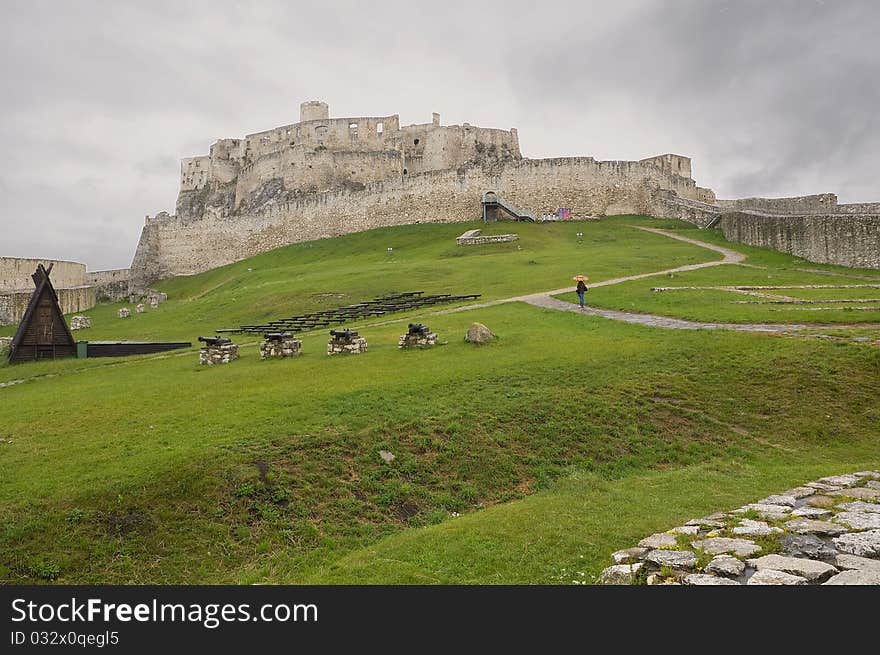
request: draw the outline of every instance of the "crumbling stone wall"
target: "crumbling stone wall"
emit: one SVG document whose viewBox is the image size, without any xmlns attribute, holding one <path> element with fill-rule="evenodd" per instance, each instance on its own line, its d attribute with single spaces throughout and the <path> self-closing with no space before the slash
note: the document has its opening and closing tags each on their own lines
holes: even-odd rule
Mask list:
<svg viewBox="0 0 880 655">
<path fill-rule="evenodd" d="M 816 262 L 836 264 L 853 267 L 880 269 L 880 214 L 825 214 L 779 215 L 743 211 L 724 214 L 719 221 L 720 228 L 728 240 L 781 251 Z"/>
<path fill-rule="evenodd" d="M 87 283 L 95 288 L 96 300 L 101 301 L 115 302 L 129 296 L 130 269 L 111 269 L 113 270 L 95 271 L 90 271 L 86 273 L 86 277 Z"/>
<path fill-rule="evenodd" d="M 481 219 L 481 194 L 489 189 L 499 192 L 506 200 L 538 214 L 555 213 L 557 207 L 570 207 L 574 218 L 633 213 L 650 213 L 654 197 L 662 188 L 674 191 L 678 197 L 715 200 L 711 190 L 699 188 L 693 180 L 663 170 L 650 163 L 627 161 L 598 161 L 589 157 L 533 160 L 514 160 L 491 165 L 407 175 L 365 185 L 363 190 L 342 189 L 269 204 L 258 211 L 223 217 L 208 214 L 200 219 L 163 214 L 146 220 L 132 267 L 132 284 L 143 284 L 166 276 L 197 273 L 292 243 L 336 236 L 380 227 L 425 222 L 460 222 Z"/>
<path fill-rule="evenodd" d="M 71 288 L 55 288 L 63 314 L 75 313 L 85 311 L 94 307 L 96 303 L 95 290 L 91 285 Z M 0 293 L 0 325 L 14 325 L 20 322 L 23 317 L 28 305 L 34 289 Z"/>
<path fill-rule="evenodd" d="M 0 292 L 5 291 L 34 290 L 34 284 L 31 276 L 39 264 L 46 266 L 52 265 L 50 276 L 53 286 L 57 289 L 65 287 L 76 287 L 86 285 L 86 265 L 78 262 L 44 259 L 5 257 L 0 257 Z"/>
</svg>

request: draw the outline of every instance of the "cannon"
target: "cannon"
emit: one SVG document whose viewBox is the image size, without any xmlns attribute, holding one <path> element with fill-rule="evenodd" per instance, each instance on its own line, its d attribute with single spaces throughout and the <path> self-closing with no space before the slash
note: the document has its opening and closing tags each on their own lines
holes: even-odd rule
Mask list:
<svg viewBox="0 0 880 655">
<path fill-rule="evenodd" d="M 263 335 L 265 340 L 276 340 L 278 341 L 292 338 L 292 334 L 289 332 L 268 332 Z"/>
<path fill-rule="evenodd" d="M 417 335 L 426 336 L 431 332 L 428 326 L 421 324 L 413 323 L 409 323 L 408 328 L 408 335 Z"/>
<path fill-rule="evenodd" d="M 199 336 L 198 339 L 199 342 L 204 342 L 208 346 L 220 346 L 232 343 L 232 339 L 225 337 L 209 337 Z"/>
<path fill-rule="evenodd" d="M 358 337 L 358 332 L 349 329 L 345 329 L 341 330 L 331 329 L 329 335 L 335 339 L 351 340 Z"/>
</svg>

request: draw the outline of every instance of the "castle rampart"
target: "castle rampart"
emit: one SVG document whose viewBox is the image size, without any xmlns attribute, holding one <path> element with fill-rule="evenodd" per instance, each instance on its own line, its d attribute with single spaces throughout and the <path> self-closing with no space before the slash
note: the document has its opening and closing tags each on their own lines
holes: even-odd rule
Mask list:
<svg viewBox="0 0 880 655">
<path fill-rule="evenodd" d="M 840 246 L 827 249 L 789 246 L 754 227 L 737 229 L 734 214 L 784 217 L 822 215 L 863 217 L 880 214 L 880 202 L 839 206 L 833 193 L 792 198 L 717 200 L 712 190 L 696 186 L 689 157 L 669 153 L 634 161 L 597 161 L 590 157 L 522 159 L 517 130 L 443 124 L 435 112 L 430 123 L 401 126 L 398 116 L 331 118 L 327 103 L 312 101 L 301 104 L 299 122 L 248 135 L 240 139 L 220 139 L 211 146 L 209 155 L 182 160 L 181 183 L 175 214 L 162 213 L 147 218 L 132 265 L 131 284 L 135 289 L 161 277 L 197 273 L 290 243 L 335 236 L 376 227 L 422 222 L 476 221 L 481 217 L 480 198 L 485 190 L 495 190 L 511 202 L 538 215 L 555 212 L 558 207 L 570 208 L 575 219 L 633 212 L 687 220 L 704 227 L 718 225 L 726 215 L 725 234 L 824 257 L 839 253 L 827 261 L 875 261 L 862 250 L 872 247 L 870 226 L 863 237 L 847 242 L 841 234 L 845 222 L 813 222 L 804 239 L 840 238 Z M 841 255 L 848 242 L 860 252 L 850 258 Z"/>
</svg>

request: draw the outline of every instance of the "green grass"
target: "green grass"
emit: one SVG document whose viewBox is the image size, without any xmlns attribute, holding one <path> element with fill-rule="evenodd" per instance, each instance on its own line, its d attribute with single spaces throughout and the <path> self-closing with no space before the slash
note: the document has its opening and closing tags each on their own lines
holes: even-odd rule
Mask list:
<svg viewBox="0 0 880 655">
<path fill-rule="evenodd" d="M 295 360 L 259 362 L 256 345 L 242 347 L 241 359 L 225 367 L 199 367 L 196 352 L 116 360 L 72 360 L 0 367 L 0 380 L 24 378 L 24 383 L 0 389 L 0 575 L 5 582 L 111 583 L 400 582 L 566 583 L 596 575 L 612 551 L 699 514 L 735 506 L 819 475 L 876 467 L 880 351 L 867 345 L 744 334 L 660 330 L 514 303 L 425 319 L 449 344 L 427 351 L 401 352 L 395 345 L 410 315 L 399 315 L 400 323 L 362 328 L 371 349 L 359 357 L 327 358 L 325 330 L 304 336 L 304 356 Z M 227 317 L 248 321 L 275 291 L 277 278 L 291 279 L 285 300 L 292 313 L 308 306 L 308 293 L 330 293 L 341 278 L 328 272 L 357 270 L 355 300 L 395 289 L 474 291 L 495 297 L 561 286 L 574 269 L 595 279 L 665 268 L 705 256 L 707 251 L 652 235 L 631 251 L 632 217 L 582 225 L 515 226 L 536 265 L 522 264 L 519 249 L 458 255 L 448 239 L 466 229 L 460 226 L 414 226 L 282 249 L 208 274 L 162 283 L 171 299 L 157 311 L 118 321 L 111 307 L 99 307 L 109 324 L 93 330 L 134 329 L 141 320 L 157 338 L 191 337 Z M 485 348 L 463 343 L 464 330 L 474 320 L 486 323 L 500 338 Z M 391 238 L 402 262 L 390 264 L 370 252 Z M 569 243 L 568 230 L 586 232 L 590 244 Z M 379 449 L 396 454 L 390 466 L 378 456 Z M 458 263 L 441 275 L 445 254 Z M 542 274 L 512 273 L 519 265 Z"/>
<path fill-rule="evenodd" d="M 749 258 L 741 265 L 726 265 L 641 279 L 616 285 L 590 289 L 587 294 L 587 304 L 603 308 L 663 315 L 698 321 L 744 323 L 758 322 L 777 323 L 818 323 L 823 324 L 846 323 L 880 323 L 880 304 L 872 311 L 854 311 L 843 305 L 827 305 L 828 311 L 806 310 L 811 305 L 741 304 L 737 301 L 759 301 L 763 299 L 721 290 L 685 290 L 654 292 L 653 287 L 756 285 L 871 284 L 880 279 L 876 271 L 854 269 L 813 263 L 773 251 L 728 243 L 719 232 L 680 224 L 671 228 L 680 234 L 743 252 Z M 877 288 L 856 290 L 768 290 L 767 293 L 803 298 L 880 298 Z M 576 294 L 570 293 L 558 297 L 569 302 L 577 302 Z M 868 277 L 872 279 L 855 279 L 851 276 Z"/>
<path fill-rule="evenodd" d="M 174 300 L 126 319 L 116 318 L 117 309 L 128 303 L 104 304 L 82 314 L 92 317 L 94 328 L 75 333 L 77 339 L 189 340 L 220 328 L 252 323 L 363 301 L 388 292 L 422 290 L 430 293 L 481 294 L 484 301 L 565 286 L 575 274 L 587 271 L 593 280 L 653 271 L 659 266 L 688 264 L 717 259 L 716 253 L 658 235 L 625 227 L 630 224 L 667 226 L 678 222 L 632 217 L 618 217 L 595 222 L 539 224 L 497 224 L 486 227 L 482 223 L 424 224 L 381 229 L 330 239 L 296 244 L 194 276 L 176 278 L 154 285 Z M 517 242 L 479 246 L 457 246 L 455 236 L 474 228 L 482 228 L 485 234 L 515 232 L 521 236 Z M 14 333 L 13 327 L 0 328 L 0 335 Z M 582 243 L 575 238 L 578 231 L 584 234 Z"/>
</svg>

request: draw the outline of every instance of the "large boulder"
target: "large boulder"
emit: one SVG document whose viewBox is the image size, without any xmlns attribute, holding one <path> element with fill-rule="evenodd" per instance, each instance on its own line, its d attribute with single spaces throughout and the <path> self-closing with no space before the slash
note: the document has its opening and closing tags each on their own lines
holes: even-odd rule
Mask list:
<svg viewBox="0 0 880 655">
<path fill-rule="evenodd" d="M 474 322 L 468 329 L 465 337 L 465 341 L 481 345 L 491 342 L 496 336 L 483 324 Z"/>
</svg>

